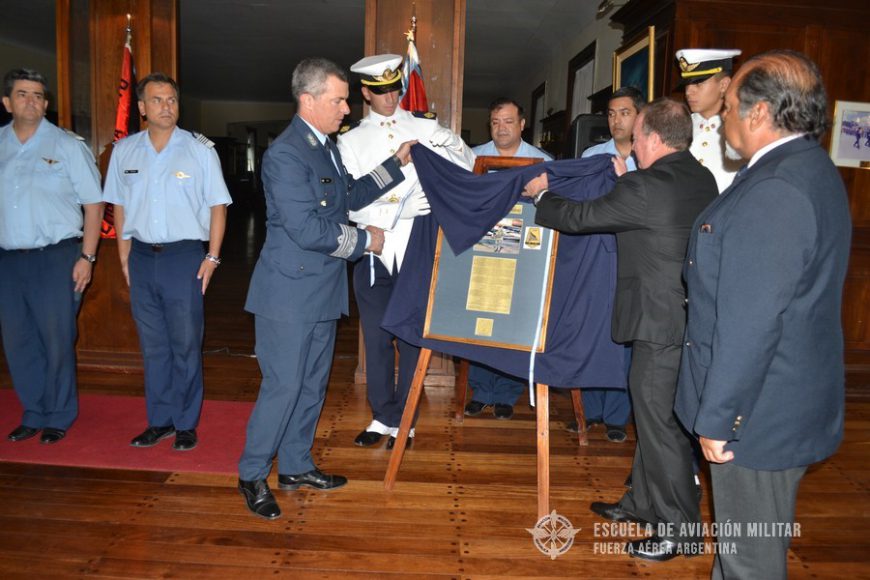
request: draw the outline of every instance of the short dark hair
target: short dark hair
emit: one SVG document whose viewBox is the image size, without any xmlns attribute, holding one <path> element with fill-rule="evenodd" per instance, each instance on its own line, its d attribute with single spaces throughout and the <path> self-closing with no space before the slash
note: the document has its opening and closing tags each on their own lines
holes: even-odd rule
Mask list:
<svg viewBox="0 0 870 580">
<path fill-rule="evenodd" d="M 640 112 L 643 116 L 642 132 L 646 135 L 654 132 L 658 134 L 665 145 L 679 151 L 687 150 L 692 140 L 693 131 L 691 115 L 685 104 L 667 97 L 660 97 L 645 105 Z"/>
<path fill-rule="evenodd" d="M 48 89 L 48 84 L 46 78 L 36 70 L 27 68 L 13 69 L 7 72 L 4 77 L 4 97 L 11 97 L 14 84 L 17 81 L 29 81 L 41 83 L 47 97 Z"/>
<path fill-rule="evenodd" d="M 302 94 L 309 94 L 316 97 L 323 93 L 326 89 L 326 82 L 329 76 L 334 76 L 347 84 L 348 78 L 346 71 L 330 60 L 319 57 L 305 59 L 299 62 L 292 73 L 291 88 L 293 98 L 298 102 Z"/>
<path fill-rule="evenodd" d="M 625 86 L 614 91 L 608 100 L 608 105 L 612 101 L 618 98 L 630 98 L 635 107 L 637 113 L 640 111 L 646 103 L 646 100 L 640 90 L 632 86 Z"/>
<path fill-rule="evenodd" d="M 139 81 L 136 87 L 137 100 L 144 101 L 145 95 L 145 88 L 150 83 L 168 84 L 172 87 L 176 94 L 176 96 L 179 96 L 179 89 L 175 80 L 164 73 L 160 72 L 155 72 L 148 75 Z"/>
<path fill-rule="evenodd" d="M 500 97 L 491 102 L 489 109 L 489 113 L 491 114 L 495 111 L 503 107 L 508 105 L 512 105 L 516 107 L 518 111 L 518 115 L 520 118 L 524 118 L 524 109 L 519 103 L 512 99 L 505 97 Z"/>
<path fill-rule="evenodd" d="M 828 127 L 827 110 L 827 96 L 819 69 L 806 55 L 792 50 L 772 50 L 755 56 L 748 60 L 738 72 L 737 96 L 739 103 L 739 114 L 742 119 L 756 103 L 763 101 L 768 104 L 774 127 L 789 133 L 807 133 L 818 139 Z"/>
</svg>

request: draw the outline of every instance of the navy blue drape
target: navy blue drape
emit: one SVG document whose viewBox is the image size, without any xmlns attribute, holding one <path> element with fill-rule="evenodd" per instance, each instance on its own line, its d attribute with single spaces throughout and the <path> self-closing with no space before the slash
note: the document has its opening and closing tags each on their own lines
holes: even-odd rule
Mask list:
<svg viewBox="0 0 870 580">
<path fill-rule="evenodd" d="M 416 219 L 404 261 L 382 324 L 383 328 L 412 344 L 479 362 L 519 377 L 528 377 L 529 353 L 520 351 L 422 338 L 438 228 L 442 228 L 449 246 L 441 249 L 458 253 L 468 250 L 520 200 L 523 186 L 532 178 L 546 170 L 551 189 L 568 198 L 580 201 L 593 199 L 611 190 L 616 178 L 609 156 L 557 161 L 477 175 L 454 165 L 420 145 L 412 147 L 412 155 L 420 181 L 433 209 L 431 214 Z M 623 347 L 611 341 L 611 321 L 616 279 L 616 240 L 612 234 L 560 235 L 549 316 L 546 352 L 536 355 L 535 381 L 557 387 L 625 388 L 624 357 Z"/>
</svg>

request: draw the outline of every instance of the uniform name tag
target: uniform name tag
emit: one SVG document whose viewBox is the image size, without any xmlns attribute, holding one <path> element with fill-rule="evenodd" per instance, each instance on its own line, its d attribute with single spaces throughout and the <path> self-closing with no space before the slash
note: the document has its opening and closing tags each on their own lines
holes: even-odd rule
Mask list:
<svg viewBox="0 0 870 580">
<path fill-rule="evenodd" d="M 124 174 L 136 174 L 140 171 L 136 169 L 125 169 L 124 172 Z"/>
<path fill-rule="evenodd" d="M 323 177 L 325 178 L 321 178 L 320 181 L 323 184 L 328 184 L 332 183 L 332 179 L 331 178 Z"/>
</svg>

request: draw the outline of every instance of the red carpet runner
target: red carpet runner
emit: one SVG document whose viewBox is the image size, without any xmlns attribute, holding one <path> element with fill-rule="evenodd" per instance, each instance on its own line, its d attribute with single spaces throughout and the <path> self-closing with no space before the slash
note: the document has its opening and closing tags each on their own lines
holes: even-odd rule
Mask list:
<svg viewBox="0 0 870 580">
<path fill-rule="evenodd" d="M 79 403 L 80 409 L 78 418 L 62 441 L 53 445 L 41 445 L 38 436 L 22 442 L 9 442 L 5 436 L 20 424 L 22 410 L 14 391 L 0 388 L 0 461 L 103 468 L 111 468 L 156 471 L 202 472 L 224 474 L 236 474 L 238 461 L 244 443 L 246 424 L 254 403 L 244 402 L 205 401 L 198 430 L 199 444 L 193 451 L 179 452 L 172 449 L 173 438 L 167 438 L 153 448 L 140 449 L 129 446 L 129 441 L 147 427 L 144 398 L 138 397 L 80 394 Z"/>
</svg>

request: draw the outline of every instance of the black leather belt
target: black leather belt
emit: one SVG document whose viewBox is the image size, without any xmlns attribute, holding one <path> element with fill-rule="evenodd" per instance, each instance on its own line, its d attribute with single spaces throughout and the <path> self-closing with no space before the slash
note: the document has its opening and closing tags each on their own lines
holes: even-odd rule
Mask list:
<svg viewBox="0 0 870 580">
<path fill-rule="evenodd" d="M 10 251 L 22 253 L 41 252 L 47 250 L 64 247 L 80 243 L 81 239 L 77 237 L 73 237 L 59 241 L 61 242 L 38 248 L 22 249 L 8 250 Z"/>
</svg>

